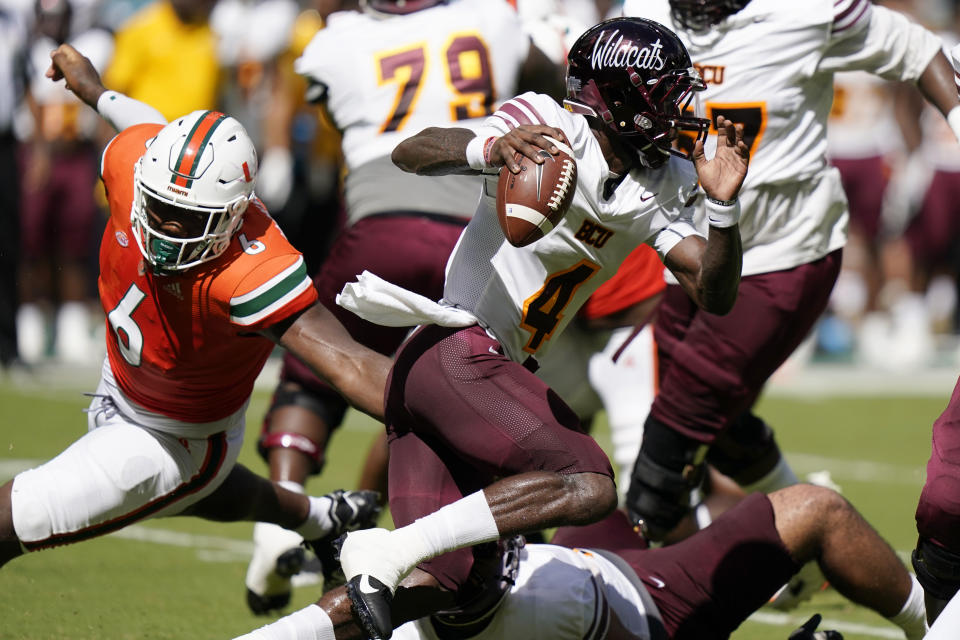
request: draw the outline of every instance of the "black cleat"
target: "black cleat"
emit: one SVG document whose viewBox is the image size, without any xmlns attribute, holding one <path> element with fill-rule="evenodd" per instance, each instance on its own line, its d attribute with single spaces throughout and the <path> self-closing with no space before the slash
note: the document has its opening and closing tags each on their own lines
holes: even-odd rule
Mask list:
<svg viewBox="0 0 960 640">
<path fill-rule="evenodd" d="M 247 587 L 247 605 L 255 615 L 267 615 L 283 609 L 289 605 L 291 598 L 291 591 L 270 595 L 259 595 Z M 289 578 L 299 573 L 305 562 L 305 551 L 301 546 L 284 552 L 277 558 L 275 571 L 280 577 Z"/>
<path fill-rule="evenodd" d="M 356 576 L 347 583 L 346 589 L 354 610 L 359 620 L 361 627 L 371 640 L 387 640 L 391 638 L 393 629 L 391 611 L 392 594 L 387 586 L 374 577 L 365 574 Z"/>
<path fill-rule="evenodd" d="M 325 536 L 316 540 L 306 541 L 305 545 L 314 552 L 321 564 L 324 581 L 324 592 L 344 583 L 345 579 L 339 561 L 339 548 L 334 546 L 335 541 L 349 531 L 371 528 L 375 525 L 382 508 L 379 502 L 379 492 L 366 490 L 352 491 L 337 490 L 327 495 L 334 500 L 329 515 L 335 527 Z"/>
<path fill-rule="evenodd" d="M 788 640 L 843 640 L 843 636 L 840 632 L 833 630 L 828 630 L 816 631 L 817 627 L 821 621 L 821 614 L 814 614 L 811 618 L 800 627 L 791 633 Z"/>
<path fill-rule="evenodd" d="M 262 596 L 247 588 L 246 593 L 246 601 L 251 612 L 257 615 L 267 615 L 283 609 L 289 605 L 291 598 L 291 592 L 287 592 L 270 596 Z"/>
</svg>

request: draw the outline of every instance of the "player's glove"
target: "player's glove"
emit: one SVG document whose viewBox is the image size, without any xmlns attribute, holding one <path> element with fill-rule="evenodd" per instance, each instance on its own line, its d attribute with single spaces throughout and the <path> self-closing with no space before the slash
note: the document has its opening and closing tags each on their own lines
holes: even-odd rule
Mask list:
<svg viewBox="0 0 960 640">
<path fill-rule="evenodd" d="M 817 631 L 816 629 L 822 618 L 820 614 L 814 614 L 810 619 L 799 628 L 793 631 L 787 640 L 843 640 L 842 634 L 834 630 L 827 630 Z"/>
</svg>

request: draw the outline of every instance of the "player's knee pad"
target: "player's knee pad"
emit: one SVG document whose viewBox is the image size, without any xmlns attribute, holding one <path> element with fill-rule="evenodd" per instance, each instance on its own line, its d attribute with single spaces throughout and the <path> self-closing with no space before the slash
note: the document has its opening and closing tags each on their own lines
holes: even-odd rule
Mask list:
<svg viewBox="0 0 960 640">
<path fill-rule="evenodd" d="M 273 412 L 278 409 L 292 406 L 299 407 L 313 414 L 330 430 L 339 425 L 346 411 L 346 405 L 339 396 L 335 398 L 313 392 L 297 385 L 280 385 L 274 393 L 270 407 L 266 413 L 257 447 L 259 453 L 264 460 L 268 461 L 270 450 L 276 448 L 287 448 L 299 451 L 312 460 L 311 474 L 318 474 L 322 470 L 324 459 L 325 441 L 305 434 L 276 428 L 272 423 Z"/>
<path fill-rule="evenodd" d="M 935 544 L 927 539 L 921 538 L 912 554 L 912 563 L 918 580 L 928 595 L 944 601 L 950 600 L 960 588 L 960 554 Z"/>
<path fill-rule="evenodd" d="M 762 419 L 750 412 L 745 412 L 732 423 L 728 429 L 718 437 L 711 447 L 707 456 L 707 462 L 723 474 L 732 478 L 742 485 L 749 484 L 764 476 L 775 466 L 781 455 L 772 430 Z"/>
<path fill-rule="evenodd" d="M 634 466 L 626 501 L 629 516 L 649 540 L 660 540 L 675 527 L 690 509 L 690 492 L 702 482 L 705 446 L 682 435 L 655 419 L 648 417 L 645 426 L 643 443 Z"/>
</svg>

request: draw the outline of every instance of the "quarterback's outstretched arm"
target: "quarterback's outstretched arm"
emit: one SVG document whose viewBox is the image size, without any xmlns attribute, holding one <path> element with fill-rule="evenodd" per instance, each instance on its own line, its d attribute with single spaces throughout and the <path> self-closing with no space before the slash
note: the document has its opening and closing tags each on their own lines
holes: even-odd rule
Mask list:
<svg viewBox="0 0 960 640">
<path fill-rule="evenodd" d="M 166 124 L 168 120 L 157 110 L 151 106 L 120 93 L 107 90 L 103 85 L 99 75 L 92 63 L 69 44 L 63 44 L 51 52 L 51 65 L 45 75 L 53 81 L 66 80 L 66 88 L 73 92 L 77 97 L 94 109 L 118 132 L 133 125 L 147 123 Z"/>
</svg>

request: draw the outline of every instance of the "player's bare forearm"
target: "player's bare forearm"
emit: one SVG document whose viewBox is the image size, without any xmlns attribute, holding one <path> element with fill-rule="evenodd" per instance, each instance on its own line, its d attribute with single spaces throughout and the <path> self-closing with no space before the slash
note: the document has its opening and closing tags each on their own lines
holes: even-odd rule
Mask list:
<svg viewBox="0 0 960 640">
<path fill-rule="evenodd" d="M 701 267 L 697 285 L 701 307 L 709 312 L 720 315 L 728 313 L 732 308 L 736 300 L 742 269 L 742 247 L 738 224 L 727 228 L 709 227 L 708 238 L 701 260 Z"/>
<path fill-rule="evenodd" d="M 665 257 L 665 264 L 673 272 L 679 283 L 694 302 L 705 311 L 719 315 L 727 314 L 735 304 L 742 267 L 742 249 L 738 224 L 725 228 L 710 227 L 708 241 L 698 236 L 689 236 L 676 245 Z"/>
<path fill-rule="evenodd" d="M 300 314 L 291 322 L 285 322 L 265 330 L 265 334 L 299 358 L 338 391 L 354 407 L 382 421 L 384 412 L 383 399 L 387 376 L 392 364 L 391 359 L 356 342 L 334 315 L 321 304 L 317 304 Z"/>
<path fill-rule="evenodd" d="M 424 175 L 473 174 L 478 173 L 468 165 L 465 151 L 468 143 L 475 135 L 473 131 L 463 128 L 450 128 L 430 127 L 398 144 L 392 153 L 391 158 L 395 165 L 407 172 Z"/>
</svg>

